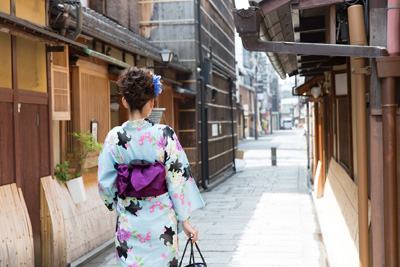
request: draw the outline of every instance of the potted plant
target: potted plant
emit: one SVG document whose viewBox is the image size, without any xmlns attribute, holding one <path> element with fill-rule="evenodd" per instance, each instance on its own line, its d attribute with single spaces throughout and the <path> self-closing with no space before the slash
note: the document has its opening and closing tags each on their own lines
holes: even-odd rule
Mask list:
<svg viewBox="0 0 400 267">
<path fill-rule="evenodd" d="M 148 118 L 153 122 L 156 123 L 160 123 L 161 119 L 163 115 L 163 112 L 167 109 L 165 108 L 153 108 L 152 112 L 151 113 Z M 165 116 L 164 119 L 165 121 Z"/>
<path fill-rule="evenodd" d="M 82 176 L 83 173 L 88 171 L 88 167 L 89 167 L 93 164 L 89 161 L 87 166 L 87 158 L 90 153 L 100 151 L 103 145 L 95 141 L 93 136 L 90 132 L 86 133 L 78 132 L 74 132 L 73 135 L 79 145 L 78 148 L 74 148 L 73 153 L 71 157 L 76 160 L 76 167 L 74 172 L 70 175 L 69 161 L 68 160 L 61 164 L 57 164 L 55 171 L 55 175 L 57 179 L 61 184 L 66 183 L 72 198 L 75 204 L 82 202 L 86 200 L 86 194 L 83 183 Z"/>
</svg>

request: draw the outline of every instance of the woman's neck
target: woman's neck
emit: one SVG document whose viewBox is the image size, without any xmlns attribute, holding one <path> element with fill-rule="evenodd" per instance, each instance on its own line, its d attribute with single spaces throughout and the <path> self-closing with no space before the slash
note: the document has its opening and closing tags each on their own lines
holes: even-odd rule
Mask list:
<svg viewBox="0 0 400 267">
<path fill-rule="evenodd" d="M 138 110 L 134 110 L 134 111 L 130 113 L 129 117 L 129 121 L 133 121 L 142 119 L 147 118 Z"/>
</svg>

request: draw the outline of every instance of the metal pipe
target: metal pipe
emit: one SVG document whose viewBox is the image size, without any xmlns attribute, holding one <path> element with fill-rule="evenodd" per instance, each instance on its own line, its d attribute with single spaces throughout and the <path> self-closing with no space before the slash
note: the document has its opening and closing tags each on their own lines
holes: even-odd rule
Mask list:
<svg viewBox="0 0 400 267">
<path fill-rule="evenodd" d="M 385 251 L 385 267 L 398 267 L 398 249 L 397 238 L 398 234 L 397 215 L 397 192 L 396 143 L 396 102 L 395 79 L 396 78 L 390 77 L 382 79 L 382 124 L 383 146 L 383 170 L 384 192 L 384 229 Z"/>
<path fill-rule="evenodd" d="M 307 148 L 307 168 L 310 169 L 310 142 L 309 138 L 310 120 L 309 115 L 310 117 L 309 108 L 309 104 L 310 103 L 306 102 L 306 117 L 307 121 L 306 125 L 307 129 L 306 130 Z"/>
<path fill-rule="evenodd" d="M 199 77 L 201 94 L 201 148 L 202 170 L 202 185 L 203 189 L 207 190 L 206 182 L 208 179 L 208 161 L 207 144 L 208 146 L 207 137 L 208 132 L 207 129 L 207 124 L 205 110 L 205 94 L 206 88 L 205 81 L 204 77 L 201 72 Z M 201 1 L 199 0 L 197 1 L 198 21 L 198 31 L 199 47 L 199 58 L 200 66 L 202 66 L 203 59 L 201 27 Z"/>
<path fill-rule="evenodd" d="M 255 81 L 256 85 L 254 87 L 255 91 L 254 89 L 254 134 L 255 140 L 258 140 L 258 103 L 258 83 L 257 78 L 258 72 L 258 68 L 256 65 L 255 70 Z M 258 62 L 258 57 L 257 59 L 257 64 Z"/>
<path fill-rule="evenodd" d="M 283 67 L 280 59 L 276 53 L 265 52 L 268 57 L 273 67 L 276 71 L 282 80 L 286 79 L 286 73 Z M 265 21 L 266 19 L 265 17 L 269 15 L 267 14 L 263 14 L 263 20 L 261 24 L 260 22 L 260 39 L 264 41 L 271 41 L 272 39 L 269 30 Z M 254 6 L 259 6 L 257 3 L 253 2 L 249 3 Z"/>
<path fill-rule="evenodd" d="M 72 40 L 76 40 L 79 36 L 81 34 L 83 21 L 82 10 L 82 4 L 78 1 L 76 1 L 75 5 L 74 3 L 76 14 L 76 22 L 77 20 L 76 28 L 72 36 L 67 36 Z"/>
<path fill-rule="evenodd" d="M 205 191 L 207 189 L 206 182 L 207 178 L 208 180 L 207 173 L 208 163 L 208 159 L 206 151 L 206 140 L 205 135 L 207 134 L 206 127 L 204 127 L 205 121 L 205 87 L 204 78 L 205 77 L 201 76 L 197 79 L 200 81 L 201 89 L 201 150 L 202 170 L 202 187 Z"/>
<path fill-rule="evenodd" d="M 354 60 L 354 66 L 356 98 L 356 113 L 357 135 L 357 170 L 358 192 L 358 214 L 359 236 L 359 267 L 369 267 L 369 243 L 368 220 L 368 191 L 367 168 L 368 164 L 367 159 L 367 138 L 366 115 L 365 79 L 365 73 L 360 72 L 365 66 L 365 58 L 356 57 Z M 363 7 L 362 5 L 355 5 L 348 8 L 348 12 L 350 39 L 350 44 L 363 46 L 367 45 L 364 20 Z"/>
<path fill-rule="evenodd" d="M 242 39 L 242 43 L 245 49 L 251 51 L 256 51 L 293 54 L 316 55 L 335 56 L 366 57 L 371 58 L 387 56 L 388 55 L 387 51 L 384 47 L 372 46 L 367 46 L 363 47 L 355 45 L 324 44 L 314 43 L 288 42 L 265 41 L 261 40 L 260 33 L 261 14 L 258 8 L 251 7 L 248 9 L 232 10 L 236 29 Z"/>
<path fill-rule="evenodd" d="M 235 146 L 234 127 L 234 120 L 233 101 L 233 81 L 232 77 L 230 77 L 228 78 L 229 86 L 229 92 L 230 102 L 231 110 L 230 108 L 231 114 L 231 124 L 232 138 L 233 164 L 233 171 L 236 172 L 235 157 Z"/>
<path fill-rule="evenodd" d="M 396 118 L 396 93 L 395 89 L 396 81 L 394 77 L 388 77 L 382 79 L 382 124 L 383 146 L 383 168 L 384 190 L 384 229 L 385 251 L 385 267 L 398 267 L 399 262 L 398 255 L 398 229 L 397 206 L 397 169 Z M 400 53 L 400 11 L 398 8 L 400 5 L 400 0 L 388 0 L 387 19 L 387 49 L 390 56 L 398 56 Z"/>
</svg>

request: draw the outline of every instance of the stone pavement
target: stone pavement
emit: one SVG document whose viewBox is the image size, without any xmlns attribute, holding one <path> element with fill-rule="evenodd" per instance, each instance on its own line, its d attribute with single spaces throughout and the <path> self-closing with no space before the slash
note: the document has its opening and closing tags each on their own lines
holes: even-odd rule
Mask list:
<svg viewBox="0 0 400 267">
<path fill-rule="evenodd" d="M 201 193 L 207 205 L 204 209 L 195 211 L 190 222 L 199 230 L 199 245 L 208 267 L 231 266 L 282 266 L 301 267 L 328 266 L 324 246 L 321 241 L 321 236 L 315 209 L 307 184 L 305 140 L 300 129 L 291 131 L 278 131 L 271 135 L 262 137 L 257 140 L 247 140 L 239 143 L 239 148 L 245 150 L 246 170 L 236 174 L 210 191 Z M 101 266 L 106 267 L 115 266 L 114 251 L 112 247 L 84 267 Z M 271 166 L 270 155 L 270 146 L 277 146 L 278 166 Z M 181 233 L 179 246 L 182 253 L 187 238 Z M 187 259 L 183 265 L 188 264 Z"/>
</svg>

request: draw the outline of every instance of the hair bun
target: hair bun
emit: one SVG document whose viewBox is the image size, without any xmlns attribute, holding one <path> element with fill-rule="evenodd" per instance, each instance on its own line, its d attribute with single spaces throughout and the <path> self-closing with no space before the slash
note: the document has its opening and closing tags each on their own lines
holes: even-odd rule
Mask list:
<svg viewBox="0 0 400 267">
<path fill-rule="evenodd" d="M 118 79 L 117 84 L 119 87 L 119 94 L 126 99 L 131 111 L 136 110 L 142 111 L 145 104 L 151 99 L 156 97 L 154 89 L 152 73 L 147 69 L 143 68 L 131 67 L 124 72 Z"/>
</svg>

